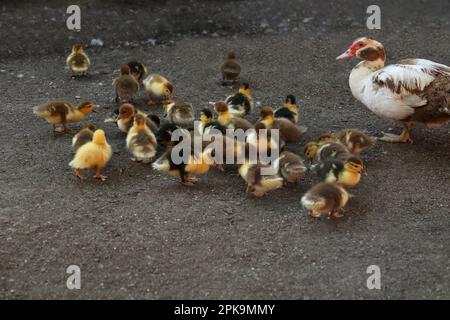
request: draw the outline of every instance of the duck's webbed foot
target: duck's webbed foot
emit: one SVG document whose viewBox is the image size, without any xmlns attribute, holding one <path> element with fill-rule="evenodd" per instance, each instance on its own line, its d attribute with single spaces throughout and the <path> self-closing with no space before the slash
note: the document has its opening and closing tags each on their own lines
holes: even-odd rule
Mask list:
<svg viewBox="0 0 450 320">
<path fill-rule="evenodd" d="M 383 137 L 379 138 L 379 140 L 387 142 L 400 143 L 406 143 L 413 144 L 413 140 L 411 138 L 410 132 L 412 124 L 413 123 L 407 122 L 404 123 L 404 128 L 401 134 L 400 135 L 396 135 L 387 133 L 384 133 Z"/>
</svg>

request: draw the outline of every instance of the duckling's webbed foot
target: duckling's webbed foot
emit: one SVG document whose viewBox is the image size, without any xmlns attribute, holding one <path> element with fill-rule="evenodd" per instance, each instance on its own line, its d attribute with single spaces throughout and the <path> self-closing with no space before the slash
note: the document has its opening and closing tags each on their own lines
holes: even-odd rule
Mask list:
<svg viewBox="0 0 450 320">
<path fill-rule="evenodd" d="M 330 213 L 330 218 L 335 219 L 339 219 L 345 216 L 344 215 L 342 212 L 338 211 L 334 211 Z"/>
<path fill-rule="evenodd" d="M 318 218 L 322 215 L 321 214 L 320 212 L 316 212 L 312 210 L 310 210 L 309 212 L 308 210 L 308 215 L 314 218 Z"/>
<path fill-rule="evenodd" d="M 81 182 L 85 181 L 86 179 L 86 177 L 82 176 L 80 172 L 80 169 L 76 169 L 75 172 L 75 176 L 79 178 Z"/>
<path fill-rule="evenodd" d="M 96 171 L 96 175 L 93 177 L 96 179 L 100 179 L 98 180 L 105 181 L 107 178 L 107 176 L 102 175 L 100 171 L 100 168 L 97 168 Z"/>
<path fill-rule="evenodd" d="M 182 184 L 186 186 L 194 186 L 197 182 L 197 178 L 193 176 L 189 175 L 186 175 L 182 177 Z"/>
</svg>

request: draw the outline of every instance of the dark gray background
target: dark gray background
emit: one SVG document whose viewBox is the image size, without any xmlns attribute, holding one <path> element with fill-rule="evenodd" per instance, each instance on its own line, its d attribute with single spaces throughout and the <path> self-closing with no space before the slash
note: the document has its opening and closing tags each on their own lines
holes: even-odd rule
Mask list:
<svg viewBox="0 0 450 320">
<path fill-rule="evenodd" d="M 450 298 L 449 241 L 449 159 L 449 128 L 413 130 L 414 146 L 379 143 L 365 157 L 368 175 L 354 191 L 343 220 L 311 219 L 301 207 L 300 196 L 318 180 L 309 174 L 298 186 L 277 190 L 264 199 L 256 199 L 244 193 L 245 186 L 232 167 L 224 173 L 212 171 L 193 188 L 181 187 L 177 179 L 153 172 L 150 167 L 131 162 L 125 147 L 125 137 L 111 124 L 102 122 L 111 112 L 113 93 L 111 82 L 121 64 L 134 57 L 148 63 L 151 72 L 159 72 L 174 81 L 177 98 L 192 101 L 197 112 L 209 101 L 221 99 L 232 90 L 218 85 L 218 69 L 225 51 L 234 49 L 243 65 L 242 77 L 251 83 L 256 101 L 277 107 L 287 93 L 295 94 L 299 98 L 301 122 L 310 128 L 302 144 L 324 132 L 347 127 L 360 127 L 375 135 L 399 126 L 378 118 L 353 98 L 348 87 L 348 76 L 353 64 L 336 62 L 335 58 L 358 36 L 369 35 L 385 44 L 390 62 L 409 57 L 422 57 L 449 65 L 450 1 L 376 1 L 382 10 L 382 30 L 370 31 L 365 28 L 366 8 L 373 1 L 281 1 L 122 1 L 80 1 L 82 12 L 82 32 L 74 33 L 65 28 L 66 10 L 71 1 L 30 2 L 4 1 L 0 6 L 0 103 L 2 114 L 0 160 L 0 298 L 260 298 Z M 115 153 L 105 173 L 110 179 L 103 184 L 92 180 L 80 185 L 68 166 L 71 156 L 69 135 L 53 136 L 49 125 L 32 114 L 32 107 L 51 98 L 60 98 L 75 102 L 77 96 L 92 100 L 102 108 L 87 119 L 104 128 Z M 101 38 L 106 46 L 86 49 L 92 61 L 91 77 L 76 81 L 70 80 L 64 63 L 70 47 L 75 42 L 89 43 L 92 38 Z M 82 290 L 72 292 L 65 287 L 65 269 L 72 264 L 80 265 L 82 273 Z M 373 264 L 380 265 L 382 273 L 382 290 L 369 291 L 366 287 L 366 268 Z M 162 113 L 158 107 L 144 107 L 144 111 Z M 139 105 L 143 105 L 145 95 L 141 92 Z M 300 152 L 302 146 L 294 146 L 293 150 Z"/>
</svg>

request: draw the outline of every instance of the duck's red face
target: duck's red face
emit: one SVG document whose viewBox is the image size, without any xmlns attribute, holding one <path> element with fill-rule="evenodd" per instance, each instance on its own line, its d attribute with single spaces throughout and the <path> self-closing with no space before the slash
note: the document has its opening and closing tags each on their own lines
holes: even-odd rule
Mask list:
<svg viewBox="0 0 450 320">
<path fill-rule="evenodd" d="M 354 58 L 357 54 L 359 50 L 367 46 L 369 41 L 368 39 L 363 37 L 364 38 L 359 38 L 355 40 L 351 46 L 342 54 L 337 57 L 336 60 L 349 60 Z"/>
</svg>

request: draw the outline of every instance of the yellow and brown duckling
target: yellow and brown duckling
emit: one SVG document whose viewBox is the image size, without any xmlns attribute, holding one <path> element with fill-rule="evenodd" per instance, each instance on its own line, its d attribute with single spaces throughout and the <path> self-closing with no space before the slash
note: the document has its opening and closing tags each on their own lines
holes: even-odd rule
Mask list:
<svg viewBox="0 0 450 320">
<path fill-rule="evenodd" d="M 245 119 L 233 116 L 230 112 L 227 103 L 223 101 L 218 101 L 220 102 L 210 103 L 214 108 L 218 115 L 217 122 L 222 126 L 228 129 L 241 129 L 245 131 L 249 129 L 253 128 L 253 126 L 250 122 Z"/>
<path fill-rule="evenodd" d="M 80 147 L 88 142 L 92 141 L 93 136 L 95 129 L 94 125 L 92 124 L 86 124 L 84 128 L 77 133 L 72 139 L 72 147 L 74 152 L 76 152 Z"/>
<path fill-rule="evenodd" d="M 86 75 L 90 66 L 90 61 L 82 46 L 78 44 L 72 47 L 72 49 L 71 54 L 67 57 L 66 61 L 69 68 L 73 77 Z"/>
<path fill-rule="evenodd" d="M 355 187 L 359 183 L 361 178 L 361 174 L 364 168 L 362 160 L 357 156 L 351 156 L 345 160 L 331 159 L 327 160 L 322 163 L 318 164 L 314 169 L 317 173 L 321 180 L 326 182 L 333 183 L 337 183 L 344 186 L 349 187 Z"/>
<path fill-rule="evenodd" d="M 195 147 L 191 146 L 191 152 L 186 162 L 182 161 L 178 163 L 180 161 L 174 161 L 172 152 L 174 147 L 171 146 L 166 150 L 162 156 L 155 161 L 152 165 L 153 169 L 162 172 L 167 173 L 173 176 L 179 176 L 183 185 L 188 186 L 192 186 L 196 184 L 197 180 L 196 176 L 206 174 L 209 170 L 210 166 L 207 160 L 204 158 L 203 153 L 196 157 L 194 155 L 194 148 Z M 183 158 L 184 154 L 183 153 L 184 149 L 181 149 L 174 153 L 178 156 Z"/>
<path fill-rule="evenodd" d="M 225 59 L 222 65 L 221 64 L 222 81 L 223 85 L 226 85 L 230 83 L 232 84 L 236 82 L 239 76 L 241 71 L 241 67 L 239 63 L 236 59 L 236 55 L 233 51 L 226 53 Z"/>
<path fill-rule="evenodd" d="M 284 118 L 289 120 L 295 124 L 298 123 L 299 118 L 298 113 L 298 109 L 296 104 L 296 100 L 295 96 L 289 94 L 286 98 L 285 103 L 284 105 L 275 110 L 274 115 L 275 118 Z"/>
<path fill-rule="evenodd" d="M 248 161 L 244 161 L 244 162 L 239 168 L 239 175 L 246 181 L 247 185 L 246 191 L 247 193 L 252 192 L 255 196 L 260 197 L 266 196 L 270 191 L 283 187 L 283 179 L 277 172 L 272 174 L 266 174 L 261 170 L 265 169 L 263 168 L 271 170 L 270 165 L 256 164 L 252 164 Z"/>
<path fill-rule="evenodd" d="M 348 148 L 351 153 L 359 154 L 365 151 L 371 147 L 374 143 L 375 139 L 371 137 L 362 131 L 358 129 L 344 129 L 335 133 L 333 136 L 337 139 Z"/>
<path fill-rule="evenodd" d="M 134 60 L 127 63 L 130 69 L 131 75 L 141 84 L 148 74 L 148 70 L 146 65 L 144 63 L 137 61 Z"/>
<path fill-rule="evenodd" d="M 165 116 L 168 121 L 178 126 L 189 130 L 193 129 L 195 117 L 193 108 L 192 104 L 187 102 L 181 101 L 177 101 L 164 105 Z"/>
<path fill-rule="evenodd" d="M 306 144 L 304 148 L 304 153 L 307 158 L 312 162 L 313 160 L 324 161 L 328 159 L 337 159 L 344 160 L 352 155 L 350 152 L 343 144 L 336 140 L 322 140 L 322 142 L 317 142 L 313 141 Z"/>
<path fill-rule="evenodd" d="M 152 160 L 156 153 L 157 143 L 156 138 L 154 134 L 147 125 L 147 116 L 140 114 L 136 114 L 134 117 L 134 123 L 128 132 L 126 140 L 126 144 L 128 149 L 133 156 L 132 160 L 138 162 L 148 163 Z"/>
<path fill-rule="evenodd" d="M 52 100 L 37 106 L 33 108 L 33 113 L 39 117 L 46 119 L 50 123 L 52 127 L 53 132 L 62 132 L 62 131 L 69 134 L 70 130 L 67 125 L 69 123 L 75 123 L 80 122 L 90 113 L 95 111 L 96 107 L 92 102 L 82 102 L 76 107 L 65 101 L 56 100 Z M 63 129 L 57 128 L 59 124 L 63 126 Z"/>
<path fill-rule="evenodd" d="M 304 175 L 307 169 L 300 156 L 296 154 L 286 150 L 285 150 L 280 153 L 279 162 L 279 166 L 280 174 L 283 178 L 286 183 L 297 183 Z"/>
<path fill-rule="evenodd" d="M 75 175 L 82 181 L 86 180 L 86 178 L 82 176 L 80 171 L 86 169 L 95 169 L 96 173 L 94 177 L 103 181 L 105 181 L 107 177 L 102 175 L 101 171 L 106 165 L 110 159 L 112 155 L 112 150 L 106 139 L 105 132 L 99 129 L 94 132 L 93 136 L 92 141 L 87 143 L 83 145 L 77 150 L 73 159 L 68 165 L 75 170 Z"/>
<path fill-rule="evenodd" d="M 314 186 L 305 193 L 301 200 L 302 205 L 308 210 L 311 217 L 318 218 L 323 214 L 327 214 L 333 218 L 339 218 L 343 217 L 342 210 L 347 203 L 351 195 L 340 185 L 323 182 Z"/>
<path fill-rule="evenodd" d="M 248 144 L 255 148 L 257 153 L 260 154 L 270 156 L 273 151 L 277 152 L 277 155 L 283 146 L 284 146 L 283 141 L 273 138 L 272 135 L 271 130 L 266 128 L 262 122 L 258 122 L 247 136 L 246 141 Z"/>
<path fill-rule="evenodd" d="M 171 82 L 161 75 L 157 74 L 151 74 L 143 81 L 145 89 L 149 97 L 148 104 L 151 105 L 162 103 L 165 104 L 169 103 L 174 90 L 174 86 Z"/>
<path fill-rule="evenodd" d="M 139 83 L 131 73 L 130 67 L 125 63 L 121 68 L 121 75 L 113 80 L 113 84 L 115 91 L 116 95 L 115 102 L 132 102 L 134 95 L 138 92 L 139 88 Z"/>
<path fill-rule="evenodd" d="M 231 95 L 226 98 L 225 101 L 228 105 L 230 114 L 235 117 L 243 117 L 251 113 L 254 108 L 254 104 L 250 88 L 248 83 L 243 83 L 236 94 Z"/>
<path fill-rule="evenodd" d="M 219 131 L 222 135 L 226 135 L 226 127 L 223 126 L 218 123 L 214 118 L 213 112 L 208 108 L 205 108 L 201 110 L 200 115 L 200 119 L 198 127 L 199 133 L 199 134 L 204 135 L 208 135 L 211 131 L 211 129 L 215 129 Z"/>
<path fill-rule="evenodd" d="M 127 133 L 132 126 L 134 121 L 134 115 L 139 114 L 146 116 L 146 124 L 151 131 L 155 134 L 158 131 L 160 123 L 159 117 L 155 115 L 147 115 L 141 112 L 136 110 L 132 104 L 124 103 L 119 109 L 119 114 L 117 118 L 117 124 L 119 129 L 123 132 Z"/>
<path fill-rule="evenodd" d="M 284 118 L 275 119 L 273 111 L 271 107 L 266 106 L 261 108 L 260 114 L 261 114 L 260 122 L 261 122 L 269 129 L 278 129 L 280 139 L 287 143 L 299 143 L 303 135 L 307 131 L 306 127 L 296 125 L 289 120 Z"/>
</svg>

